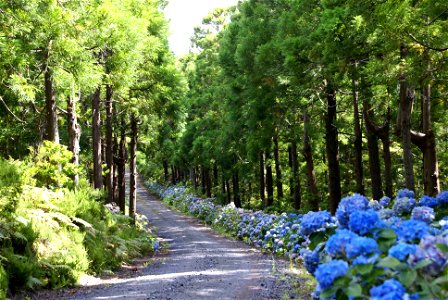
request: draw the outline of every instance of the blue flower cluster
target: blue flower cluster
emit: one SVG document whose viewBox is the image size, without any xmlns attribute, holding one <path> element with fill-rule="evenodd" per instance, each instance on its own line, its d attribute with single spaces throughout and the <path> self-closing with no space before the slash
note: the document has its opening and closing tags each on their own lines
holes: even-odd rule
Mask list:
<svg viewBox="0 0 448 300">
<path fill-rule="evenodd" d="M 414 192 L 405 189 L 398 192 L 394 201 L 385 196 L 378 201 L 369 201 L 366 197 L 356 194 L 343 198 L 338 207 L 334 218 L 328 211 L 310 212 L 304 215 L 294 214 L 271 214 L 260 211 L 255 212 L 236 208 L 232 203 L 226 206 L 216 205 L 214 199 L 200 199 L 189 193 L 185 187 L 172 187 L 164 188 L 154 185 L 150 188 L 168 203 L 211 224 L 219 226 L 234 236 L 252 245 L 302 261 L 307 270 L 316 277 L 318 283 L 314 296 L 341 283 L 341 289 L 347 289 L 346 283 L 357 284 L 362 290 L 362 298 L 381 299 L 417 299 L 423 289 L 414 287 L 408 290 L 409 282 L 400 282 L 406 276 L 399 276 L 400 272 L 394 269 L 402 266 L 406 271 L 420 263 L 418 274 L 425 276 L 425 280 L 439 277 L 448 266 L 448 254 L 441 249 L 440 245 L 448 246 L 448 192 L 442 192 L 436 198 L 424 196 L 416 202 Z M 369 282 L 363 276 L 372 272 L 380 274 L 376 277 L 368 276 Z M 319 243 L 315 237 L 323 238 Z M 393 269 L 386 272 L 384 267 Z M 336 280 L 344 277 L 348 280 Z"/>
<path fill-rule="evenodd" d="M 345 275 L 349 268 L 348 263 L 342 260 L 333 260 L 329 262 L 319 265 L 315 273 L 316 278 L 320 287 L 324 289 L 330 288 L 334 281 L 337 278 Z"/>
</svg>

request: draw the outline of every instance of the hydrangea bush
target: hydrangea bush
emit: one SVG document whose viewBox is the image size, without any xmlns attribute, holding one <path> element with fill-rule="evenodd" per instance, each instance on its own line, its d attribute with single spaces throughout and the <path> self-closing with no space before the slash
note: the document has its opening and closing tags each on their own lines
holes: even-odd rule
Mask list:
<svg viewBox="0 0 448 300">
<path fill-rule="evenodd" d="M 370 201 L 364 196 L 356 194 L 342 199 L 334 217 L 328 211 L 310 212 L 304 215 L 296 214 L 269 214 L 262 211 L 252 211 L 236 208 L 232 203 L 226 206 L 216 205 L 214 199 L 202 199 L 194 196 L 184 187 L 163 187 L 152 183 L 149 188 L 159 195 L 165 202 L 201 219 L 208 224 L 218 226 L 230 234 L 254 246 L 282 255 L 288 256 L 304 266 L 318 281 L 313 297 L 320 299 L 448 299 L 448 192 L 441 192 L 436 198 L 424 196 L 417 201 L 414 192 L 405 189 L 398 191 L 396 199 L 384 197 L 378 201 Z"/>
</svg>

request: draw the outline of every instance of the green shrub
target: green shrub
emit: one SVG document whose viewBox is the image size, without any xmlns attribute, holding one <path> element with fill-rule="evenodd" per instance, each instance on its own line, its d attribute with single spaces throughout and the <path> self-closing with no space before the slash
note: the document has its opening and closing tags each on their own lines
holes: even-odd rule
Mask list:
<svg viewBox="0 0 448 300">
<path fill-rule="evenodd" d="M 42 145 L 40 146 L 36 155 L 32 160 L 32 168 L 34 172 L 34 177 L 37 181 L 37 185 L 41 187 L 55 188 L 64 186 L 73 188 L 73 182 L 70 177 L 78 174 L 80 171 L 79 167 L 70 162 L 73 154 L 65 146 L 48 141 L 44 141 Z"/>
<path fill-rule="evenodd" d="M 104 192 L 92 189 L 87 181 L 81 177 L 78 187 L 72 189 L 70 176 L 76 171 L 69 162 L 70 153 L 64 147 L 45 142 L 35 157 L 29 159 L 25 162 L 0 160 L 0 246 L 0 299 L 4 298 L 7 289 L 14 293 L 22 289 L 33 289 L 38 287 L 57 288 L 75 284 L 80 275 L 86 273 L 98 274 L 106 270 L 115 270 L 125 261 L 150 250 L 154 241 L 147 228 L 146 219 L 139 218 L 136 227 L 132 226 L 131 218 L 118 214 L 113 214 L 103 205 L 105 197 Z"/>
<path fill-rule="evenodd" d="M 6 299 L 6 296 L 8 288 L 8 276 L 1 262 L 0 263 L 0 299 Z M 1 260 L 1 256 L 0 258 Z"/>
</svg>

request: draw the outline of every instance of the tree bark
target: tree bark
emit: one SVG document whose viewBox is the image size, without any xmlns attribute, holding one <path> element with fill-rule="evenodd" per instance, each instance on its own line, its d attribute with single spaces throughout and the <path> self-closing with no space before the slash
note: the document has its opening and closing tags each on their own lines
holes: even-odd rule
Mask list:
<svg viewBox="0 0 448 300">
<path fill-rule="evenodd" d="M 168 183 L 169 179 L 168 163 L 168 161 L 164 159 L 162 163 L 163 164 L 164 174 L 164 179 L 165 183 Z"/>
<path fill-rule="evenodd" d="M 202 164 L 201 169 L 201 191 L 202 195 L 205 195 L 206 193 L 206 179 L 205 168 Z"/>
<path fill-rule="evenodd" d="M 228 204 L 231 203 L 231 194 L 230 185 L 228 180 L 226 180 L 226 186 L 227 194 L 226 192 L 227 202 Z"/>
<path fill-rule="evenodd" d="M 385 137 L 381 138 L 383 147 L 383 157 L 385 169 L 385 192 L 386 196 L 391 197 L 392 197 L 393 193 L 392 166 L 390 147 L 389 123 L 390 122 L 387 122 L 384 128 L 385 132 L 384 136 Z"/>
<path fill-rule="evenodd" d="M 225 197 L 226 195 L 226 182 L 224 174 L 224 172 L 222 172 L 221 177 L 221 189 L 222 197 Z"/>
<path fill-rule="evenodd" d="M 172 164 L 171 167 L 171 172 L 172 176 L 171 177 L 171 181 L 172 185 L 175 185 L 176 183 L 176 179 L 175 168 Z"/>
<path fill-rule="evenodd" d="M 205 176 L 205 178 L 206 194 L 208 198 L 211 198 L 212 194 L 211 196 L 212 183 L 211 179 L 210 172 L 209 168 L 204 168 Z"/>
<path fill-rule="evenodd" d="M 306 162 L 307 180 L 308 189 L 311 197 L 310 202 L 310 207 L 312 211 L 319 211 L 319 194 L 317 186 L 317 181 L 314 168 L 314 162 L 309 134 L 308 132 L 309 122 L 309 117 L 307 113 L 304 113 L 303 120 L 304 118 L 303 150 L 304 156 Z"/>
<path fill-rule="evenodd" d="M 338 131 L 335 123 L 337 116 L 337 112 L 336 91 L 332 83 L 327 83 L 326 90 L 327 105 L 326 124 L 326 134 L 325 138 L 326 142 L 326 151 L 328 163 L 329 185 L 329 207 L 332 214 L 335 213 L 341 198 L 341 192 L 340 171 L 339 166 L 338 143 Z"/>
<path fill-rule="evenodd" d="M 137 122 L 136 118 L 134 114 L 131 115 L 131 133 L 130 156 L 130 187 L 129 210 L 129 215 L 132 219 L 135 225 L 136 203 L 137 194 L 136 179 L 137 176 L 136 161 L 137 141 L 138 137 L 137 126 Z"/>
<path fill-rule="evenodd" d="M 400 100 L 399 119 L 400 123 L 399 125 L 402 145 L 403 151 L 403 157 L 405 184 L 407 188 L 413 191 L 415 190 L 412 150 L 411 147 L 412 146 L 411 139 L 411 113 L 415 95 L 413 89 L 411 89 L 406 81 L 406 74 L 402 73 L 400 76 L 400 89 L 399 94 Z M 400 58 L 405 59 L 407 55 L 408 50 L 405 45 L 401 45 L 400 50 Z"/>
<path fill-rule="evenodd" d="M 197 186 L 196 173 L 195 167 L 191 167 L 190 171 L 190 175 L 193 186 L 195 191 L 197 190 Z"/>
<path fill-rule="evenodd" d="M 297 147 L 297 143 L 298 142 L 294 141 L 291 144 L 291 156 L 292 162 L 291 160 L 292 168 L 293 186 L 294 190 L 293 191 L 293 200 L 294 208 L 297 209 L 297 210 L 301 208 L 301 187 L 300 180 L 299 167 Z"/>
<path fill-rule="evenodd" d="M 277 129 L 276 131 L 273 138 L 274 146 L 274 157 L 276 176 L 276 181 L 277 195 L 278 199 L 283 199 L 284 196 L 283 191 L 282 176 L 281 169 L 281 165 L 279 157 L 279 149 L 278 134 Z"/>
<path fill-rule="evenodd" d="M 379 200 L 383 196 L 382 187 L 382 182 L 380 165 L 379 154 L 378 139 L 376 135 L 372 132 L 368 131 L 367 134 L 368 145 L 369 159 L 369 167 L 371 179 L 372 192 L 372 196 L 374 200 Z"/>
<path fill-rule="evenodd" d="M 267 200 L 267 205 L 268 207 L 273 205 L 274 201 L 274 197 L 273 178 L 272 167 L 269 160 L 269 153 L 266 151 L 265 155 L 266 159 L 266 180 Z"/>
<path fill-rule="evenodd" d="M 359 92 L 358 88 L 359 84 L 357 80 L 353 77 L 352 81 L 353 89 L 353 96 L 354 118 L 354 132 L 355 136 L 354 143 L 355 161 L 354 165 L 355 169 L 356 187 L 357 193 L 364 195 L 364 179 L 363 175 L 362 154 L 362 132 L 360 124 L 359 111 Z"/>
<path fill-rule="evenodd" d="M 93 184 L 95 189 L 101 189 L 103 184 L 102 175 L 102 158 L 101 131 L 100 104 L 101 106 L 100 97 L 100 88 L 98 87 L 94 93 L 92 99 L 92 132 L 93 154 Z"/>
<path fill-rule="evenodd" d="M 259 165 L 259 176 L 260 194 L 260 198 L 263 204 L 265 204 L 265 170 L 264 172 L 265 167 L 264 160 L 264 153 L 262 152 L 260 152 Z"/>
<path fill-rule="evenodd" d="M 430 113 L 431 109 L 430 104 L 430 86 L 429 84 L 424 87 L 422 95 L 422 117 L 423 133 L 419 133 L 411 131 L 411 139 L 413 143 L 419 147 L 423 154 L 424 184 L 425 195 L 436 196 L 440 191 L 438 163 L 435 136 L 431 128 L 431 120 Z"/>
<path fill-rule="evenodd" d="M 45 88 L 46 110 L 47 114 L 46 115 L 46 123 L 47 127 L 46 132 L 46 139 L 55 143 L 59 145 L 58 115 L 57 110 L 55 90 L 54 91 L 52 73 L 48 66 L 46 66 L 44 74 Z"/>
<path fill-rule="evenodd" d="M 108 84 L 106 88 L 106 102 L 105 100 L 106 108 L 106 131 L 105 129 L 106 135 L 106 166 L 107 170 L 105 178 L 106 180 L 106 188 L 108 193 L 107 198 L 107 202 L 110 203 L 114 202 L 113 179 L 114 170 L 113 159 L 114 148 L 113 137 L 113 103 L 112 99 L 113 93 L 113 89 L 112 85 Z"/>
<path fill-rule="evenodd" d="M 76 100 L 73 94 L 67 98 L 67 111 L 68 129 L 68 133 L 69 139 L 68 148 L 73 154 L 71 161 L 74 165 L 79 166 L 80 139 L 81 133 L 81 128 L 79 124 L 77 119 L 76 106 Z M 74 183 L 76 187 L 79 182 L 79 175 L 77 174 L 72 177 Z"/>
<path fill-rule="evenodd" d="M 288 147 L 288 165 L 290 168 L 290 170 L 293 170 L 292 155 L 292 149 L 290 144 Z M 292 174 L 289 179 L 290 195 L 293 200 L 294 192 L 294 177 Z"/>
<path fill-rule="evenodd" d="M 127 157 L 126 148 L 126 132 L 125 123 L 123 117 L 121 124 L 120 140 L 119 149 L 119 153 L 117 161 L 117 165 L 118 177 L 117 179 L 118 183 L 118 203 L 120 210 L 124 215 L 125 211 L 125 202 L 126 182 L 125 178 L 126 168 Z"/>
<path fill-rule="evenodd" d="M 239 181 L 238 170 L 235 170 L 232 178 L 233 186 L 233 201 L 235 206 L 239 208 L 241 207 L 240 193 L 239 188 Z"/>
</svg>

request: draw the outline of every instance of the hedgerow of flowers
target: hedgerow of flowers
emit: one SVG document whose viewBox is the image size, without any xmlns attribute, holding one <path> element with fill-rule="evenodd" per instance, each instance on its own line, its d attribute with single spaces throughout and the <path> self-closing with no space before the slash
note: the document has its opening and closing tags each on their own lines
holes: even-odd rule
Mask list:
<svg viewBox="0 0 448 300">
<path fill-rule="evenodd" d="M 370 201 L 364 196 L 357 194 L 342 198 L 334 217 L 328 211 L 310 212 L 304 215 L 292 214 L 268 214 L 261 211 L 252 211 L 236 208 L 231 204 L 224 206 L 215 204 L 213 199 L 201 199 L 187 192 L 185 187 L 164 187 L 152 183 L 149 188 L 166 202 L 210 224 L 219 226 L 229 233 L 254 246 L 271 251 L 280 255 L 286 255 L 302 263 L 305 267 L 318 281 L 313 297 L 317 299 L 448 299 L 448 192 L 442 192 L 436 197 L 423 196 L 417 201 L 413 192 L 406 189 L 400 190 L 394 200 L 384 197 L 378 201 Z"/>
</svg>

